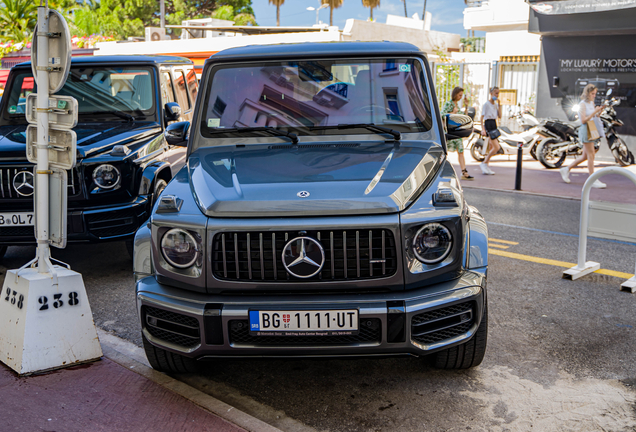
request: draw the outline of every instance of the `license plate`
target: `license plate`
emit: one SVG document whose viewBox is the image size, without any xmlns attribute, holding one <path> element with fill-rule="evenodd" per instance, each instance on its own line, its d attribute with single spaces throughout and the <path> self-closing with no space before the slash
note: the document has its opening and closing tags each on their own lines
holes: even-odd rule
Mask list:
<svg viewBox="0 0 636 432">
<path fill-rule="evenodd" d="M 358 333 L 358 309 L 351 310 L 277 310 L 257 311 L 249 311 L 250 331 L 254 335 L 285 336 L 301 335 L 305 336 L 314 335 L 353 335 Z"/>
<path fill-rule="evenodd" d="M 34 212 L 0 212 L 0 226 L 34 226 Z"/>
</svg>

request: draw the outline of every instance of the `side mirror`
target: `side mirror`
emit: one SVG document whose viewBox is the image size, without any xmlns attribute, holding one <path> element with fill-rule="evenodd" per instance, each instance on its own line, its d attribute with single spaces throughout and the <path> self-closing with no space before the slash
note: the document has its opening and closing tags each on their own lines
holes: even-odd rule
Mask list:
<svg viewBox="0 0 636 432">
<path fill-rule="evenodd" d="M 446 138 L 449 139 L 465 138 L 470 136 L 473 131 L 473 120 L 469 116 L 461 114 L 447 114 L 443 116 L 443 122 L 446 134 Z"/>
<path fill-rule="evenodd" d="M 473 107 L 469 107 L 467 110 L 467 114 L 474 122 L 474 120 L 476 113 L 476 109 Z"/>
<path fill-rule="evenodd" d="M 168 144 L 183 147 L 187 146 L 187 134 L 190 126 L 190 122 L 184 121 L 186 122 L 180 122 L 174 123 L 168 126 L 165 131 L 164 135 L 166 140 Z"/>
<path fill-rule="evenodd" d="M 179 119 L 181 115 L 181 109 L 178 103 L 174 102 L 167 102 L 164 107 L 165 111 L 165 116 L 166 122 L 175 121 L 179 120 Z"/>
<path fill-rule="evenodd" d="M 613 88 L 612 90 L 611 88 L 607 90 L 606 94 L 606 98 L 607 98 L 610 99 L 608 98 L 612 95 L 613 91 Z"/>
</svg>

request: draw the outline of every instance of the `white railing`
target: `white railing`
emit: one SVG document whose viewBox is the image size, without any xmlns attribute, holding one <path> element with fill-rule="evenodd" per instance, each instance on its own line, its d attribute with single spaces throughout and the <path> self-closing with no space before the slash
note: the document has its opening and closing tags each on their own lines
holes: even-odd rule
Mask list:
<svg viewBox="0 0 636 432">
<path fill-rule="evenodd" d="M 595 181 L 604 176 L 610 174 L 618 174 L 628 178 L 636 185 L 636 174 L 624 168 L 618 167 L 607 167 L 599 170 L 590 176 L 585 183 L 582 190 L 581 199 L 581 210 L 579 236 L 578 261 L 576 266 L 564 271 L 563 278 L 574 280 L 600 269 L 600 264 L 592 261 L 586 261 L 586 254 L 588 231 L 590 202 L 589 197 L 592 185 Z M 636 275 L 624 282 L 621 286 L 621 290 L 632 292 L 636 292 Z M 621 238 L 636 241 L 636 232 L 632 227 L 636 227 L 636 219 L 631 224 L 627 224 L 627 229 L 632 228 L 633 231 L 621 234 Z M 612 221 L 607 219 L 606 223 L 612 225 Z M 636 205 L 634 205 L 634 213 L 636 215 Z M 613 226 L 608 226 L 609 230 L 613 229 Z"/>
</svg>

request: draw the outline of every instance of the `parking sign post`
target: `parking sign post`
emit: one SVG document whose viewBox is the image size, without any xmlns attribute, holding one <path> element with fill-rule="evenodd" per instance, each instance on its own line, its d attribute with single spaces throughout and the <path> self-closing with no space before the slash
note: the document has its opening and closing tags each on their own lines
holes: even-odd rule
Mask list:
<svg viewBox="0 0 636 432">
<path fill-rule="evenodd" d="M 37 84 L 37 96 L 29 100 L 26 117 L 31 124 L 27 130 L 27 157 L 35 166 L 35 192 L 34 196 L 35 230 L 37 245 L 36 257 L 20 269 L 7 271 L 0 299 L 0 360 L 21 375 L 73 365 L 98 359 L 102 354 L 81 274 L 72 271 L 67 264 L 53 265 L 50 253 L 50 244 L 63 249 L 66 244 L 66 232 L 67 170 L 75 166 L 76 148 L 76 134 L 71 130 L 77 123 L 77 101 L 72 98 L 53 96 L 63 87 L 69 72 L 71 55 L 70 32 L 62 15 L 41 5 L 38 9 L 38 21 L 32 44 L 32 71 Z M 55 122 L 50 125 L 51 115 Z"/>
</svg>

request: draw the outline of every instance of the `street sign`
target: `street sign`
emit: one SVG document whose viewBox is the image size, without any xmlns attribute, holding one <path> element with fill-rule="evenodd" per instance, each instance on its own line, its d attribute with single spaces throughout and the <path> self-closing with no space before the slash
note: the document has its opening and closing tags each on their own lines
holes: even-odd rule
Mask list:
<svg viewBox="0 0 636 432">
<path fill-rule="evenodd" d="M 49 98 L 49 106 L 48 110 L 49 116 L 49 125 L 57 129 L 71 129 L 77 125 L 78 117 L 78 103 L 75 98 L 68 96 L 59 96 L 51 95 Z M 32 93 L 27 96 L 26 111 L 27 121 L 32 124 L 37 124 L 37 94 Z"/>
<path fill-rule="evenodd" d="M 49 245 L 62 249 L 66 247 L 67 222 L 66 218 L 67 212 L 67 207 L 68 175 L 66 170 L 55 168 L 51 168 L 52 173 L 49 177 Z M 38 197 L 38 190 L 36 187 L 34 199 L 37 202 Z M 37 232 L 37 226 L 38 222 L 36 218 L 34 231 Z"/>
<path fill-rule="evenodd" d="M 63 16 L 55 10 L 48 10 L 48 49 L 47 64 L 39 64 L 37 55 L 38 51 L 38 34 L 39 28 L 37 24 L 33 36 L 31 51 L 31 64 L 34 77 L 37 77 L 37 69 L 47 71 L 49 80 L 49 89 L 50 93 L 56 93 L 61 89 L 66 81 L 70 68 L 72 47 L 70 34 L 68 26 Z"/>
<path fill-rule="evenodd" d="M 71 169 L 76 165 L 76 159 L 77 137 L 75 132 L 71 130 L 57 129 L 49 128 L 48 154 L 49 166 L 66 170 Z M 37 163 L 38 146 L 37 139 L 37 126 L 30 124 L 27 128 L 27 158 L 29 162 Z"/>
</svg>

